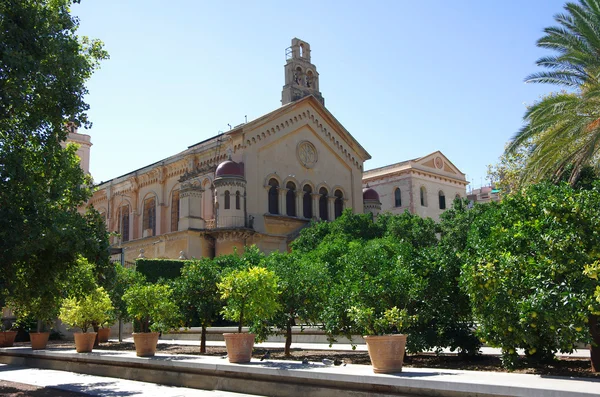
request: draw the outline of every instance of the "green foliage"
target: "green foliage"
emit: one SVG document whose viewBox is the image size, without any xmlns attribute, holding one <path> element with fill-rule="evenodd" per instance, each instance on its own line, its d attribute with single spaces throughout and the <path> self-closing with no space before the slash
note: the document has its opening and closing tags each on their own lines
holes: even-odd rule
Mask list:
<svg viewBox="0 0 600 397">
<path fill-rule="evenodd" d="M 172 291 L 170 287 L 166 285 L 156 284 L 135 284 L 127 289 L 122 299 L 126 303 L 128 315 L 138 323 L 141 332 L 166 332 L 179 326 L 180 322 L 180 314 L 176 305 L 173 300 Z"/>
<path fill-rule="evenodd" d="M 71 328 L 76 327 L 81 329 L 85 333 L 92 326 L 105 324 L 112 316 L 111 312 L 113 308 L 109 295 L 102 287 L 99 287 L 91 293 L 83 296 L 79 298 L 75 297 L 64 298 L 60 311 L 59 317 L 63 323 L 67 324 Z"/>
<path fill-rule="evenodd" d="M 76 125 L 90 126 L 85 113 L 89 106 L 83 101 L 86 92 L 85 83 L 97 67 L 100 60 L 107 58 L 100 42 L 77 37 L 78 20 L 70 15 L 69 10 L 72 1 L 66 0 L 45 1 L 23 0 L 0 1 L 0 31 L 2 35 L 2 49 L 0 56 L 0 255 L 0 284 L 20 310 L 38 316 L 43 323 L 53 316 L 60 305 L 61 288 L 69 274 L 76 270 L 78 256 L 82 255 L 101 270 L 108 260 L 106 232 L 96 212 L 81 215 L 76 209 L 89 198 L 91 181 L 81 170 L 74 145 L 62 147 L 67 135 L 66 124 L 71 121 Z"/>
<path fill-rule="evenodd" d="M 541 57 L 536 63 L 547 70 L 526 77 L 526 82 L 555 84 L 566 88 L 570 91 L 550 94 L 528 108 L 524 116 L 525 125 L 515 136 L 506 151 L 509 155 L 517 153 L 530 141 L 535 143 L 529 152 L 526 164 L 520 176 L 523 182 L 534 182 L 546 179 L 558 180 L 568 166 L 572 166 L 569 182 L 573 185 L 584 165 L 598 166 L 600 124 L 598 120 L 600 116 L 600 83 L 598 76 L 600 69 L 600 59 L 597 55 L 600 50 L 600 2 L 596 0 L 581 0 L 578 4 L 569 2 L 565 6 L 565 13 L 554 16 L 558 26 L 545 28 L 545 36 L 538 40 L 537 46 L 555 51 L 555 55 Z"/>
<path fill-rule="evenodd" d="M 486 179 L 490 181 L 491 185 L 500 190 L 500 195 L 503 196 L 516 192 L 521 188 L 522 176 L 523 171 L 526 167 L 530 152 L 534 145 L 530 140 L 522 143 L 517 147 L 510 151 L 508 151 L 509 144 L 505 146 L 505 152 L 500 156 L 499 160 L 496 164 L 488 166 Z"/>
<path fill-rule="evenodd" d="M 359 333 L 366 336 L 373 335 L 382 335 L 402 332 L 403 326 L 408 320 L 408 314 L 406 309 L 401 310 L 394 306 L 393 308 L 387 309 L 377 318 L 374 308 L 369 308 L 356 306 L 352 306 L 348 310 L 349 319 L 355 323 L 355 330 Z"/>
<path fill-rule="evenodd" d="M 162 279 L 170 280 L 179 277 L 182 269 L 184 265 L 184 261 L 180 260 L 164 259 L 144 259 L 136 259 L 136 270 L 144 276 L 148 282 L 155 283 Z"/>
<path fill-rule="evenodd" d="M 122 299 L 127 289 L 135 285 L 140 285 L 146 283 L 146 281 L 143 275 L 134 269 L 125 267 L 118 263 L 113 263 L 115 277 L 111 286 L 111 288 L 107 291 L 114 307 L 115 318 L 123 320 L 129 320 L 126 302 Z"/>
<path fill-rule="evenodd" d="M 265 333 L 264 322 L 269 321 L 279 309 L 278 296 L 280 292 L 277 284 L 278 280 L 273 272 L 265 268 L 253 266 L 246 269 L 233 270 L 223 277 L 221 282 L 217 285 L 221 299 L 225 302 L 225 306 L 221 312 L 225 318 L 238 323 L 238 332 L 241 332 L 242 325 L 249 325 L 258 331 L 257 336 L 259 340 L 266 337 Z"/>
<path fill-rule="evenodd" d="M 506 365 L 515 366 L 517 358 L 515 350 L 523 347 L 531 357 L 544 359 L 552 356 L 556 351 L 571 352 L 577 343 L 589 341 L 590 335 L 585 331 L 589 321 L 600 309 L 593 296 L 599 285 L 597 280 L 589 277 L 591 266 L 598 260 L 600 252 L 600 191 L 597 184 L 593 190 L 575 190 L 565 185 L 557 186 L 545 183 L 529 187 L 523 193 L 509 196 L 499 205 L 494 205 L 475 219 L 468 240 L 469 256 L 463 267 L 461 283 L 471 300 L 480 335 L 488 344 L 502 348 Z"/>
<path fill-rule="evenodd" d="M 211 325 L 222 306 L 217 289 L 217 285 L 220 280 L 221 269 L 217 263 L 211 259 L 206 258 L 199 260 L 185 261 L 181 271 L 181 277 L 177 279 L 174 284 L 174 291 L 176 300 L 178 303 L 187 323 L 191 323 L 195 318 L 203 328 Z"/>
<path fill-rule="evenodd" d="M 327 294 L 328 279 L 326 269 L 309 257 L 274 251 L 264 261 L 265 266 L 275 274 L 277 278 L 278 290 L 281 291 L 279 298 L 280 309 L 273 320 L 273 324 L 286 335 L 286 355 L 290 354 L 289 350 L 292 340 L 291 326 L 296 325 L 296 318 L 300 319 L 301 324 L 317 324 L 319 320 Z"/>
<path fill-rule="evenodd" d="M 382 316 L 385 311 L 393 307 L 397 307 L 401 310 L 407 310 L 410 315 L 419 315 L 416 311 L 419 298 L 419 292 L 424 288 L 424 280 L 414 268 L 417 251 L 409 244 L 405 242 L 398 242 L 394 239 L 388 237 L 375 239 L 367 241 L 352 241 L 347 244 L 346 253 L 339 258 L 342 268 L 338 282 L 331 286 L 327 303 L 322 315 L 325 329 L 329 335 L 344 335 L 348 337 L 357 331 L 356 324 L 349 316 L 348 309 L 354 306 L 369 308 L 375 317 Z"/>
<path fill-rule="evenodd" d="M 379 216 L 374 224 L 370 217 L 345 212 L 342 217 L 324 225 L 318 223 L 302 231 L 300 238 L 293 245 L 293 267 L 305 262 L 324 270 L 327 276 L 320 288 L 325 297 L 322 302 L 322 311 L 319 318 L 332 340 L 337 335 L 349 336 L 359 330 L 347 311 L 352 307 L 365 308 L 372 311 L 372 318 L 382 318 L 386 311 L 394 307 L 408 314 L 402 328 L 410 335 L 407 348 L 411 351 L 448 347 L 470 354 L 476 353 L 481 343 L 472 333 L 473 322 L 468 296 L 458 288 L 458 283 L 468 231 L 475 214 L 479 213 L 480 209 L 467 211 L 467 202 L 458 200 L 446 213 L 446 219 L 438 226 L 430 219 L 424 219 L 409 213 L 398 215 L 384 214 Z M 442 237 L 438 241 L 438 232 Z"/>
<path fill-rule="evenodd" d="M 436 231 L 437 233 L 437 227 L 434 221 L 430 218 L 422 218 L 406 211 L 400 215 L 383 214 L 377 217 L 377 222 L 385 231 L 384 235 L 391 237 L 399 241 L 406 242 L 417 248 L 433 246 L 437 244 Z"/>
</svg>

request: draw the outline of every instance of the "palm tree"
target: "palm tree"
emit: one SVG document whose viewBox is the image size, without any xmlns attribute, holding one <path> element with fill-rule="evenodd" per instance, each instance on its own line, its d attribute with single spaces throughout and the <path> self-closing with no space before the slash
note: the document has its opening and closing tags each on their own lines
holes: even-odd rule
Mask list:
<svg viewBox="0 0 600 397">
<path fill-rule="evenodd" d="M 524 116 L 525 125 L 513 138 L 506 150 L 507 155 L 515 153 L 524 145 L 532 144 L 527 163 L 521 175 L 523 182 L 533 182 L 547 178 L 557 181 L 567 168 L 572 169 L 568 181 L 573 184 L 584 166 L 591 165 L 597 168 L 600 164 L 600 0 L 580 0 L 579 4 L 569 3 L 565 5 L 566 13 L 556 15 L 555 19 L 559 26 L 545 28 L 546 35 L 537 41 L 537 46 L 558 52 L 557 56 L 547 56 L 539 59 L 536 64 L 549 70 L 530 75 L 524 80 L 529 83 L 550 83 L 564 87 L 564 91 L 551 94 L 529 107 Z"/>
</svg>

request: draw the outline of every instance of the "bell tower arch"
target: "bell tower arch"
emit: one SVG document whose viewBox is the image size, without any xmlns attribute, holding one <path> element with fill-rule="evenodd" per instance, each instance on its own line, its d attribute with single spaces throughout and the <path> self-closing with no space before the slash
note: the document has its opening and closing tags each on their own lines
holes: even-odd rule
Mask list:
<svg viewBox="0 0 600 397">
<path fill-rule="evenodd" d="M 284 67 L 285 73 L 285 84 L 282 91 L 282 106 L 290 103 L 309 95 L 313 95 L 324 105 L 324 99 L 319 90 L 319 75 L 314 64 L 311 63 L 311 53 L 310 44 L 297 38 L 293 38 L 291 47 L 286 49 L 286 63 Z"/>
</svg>

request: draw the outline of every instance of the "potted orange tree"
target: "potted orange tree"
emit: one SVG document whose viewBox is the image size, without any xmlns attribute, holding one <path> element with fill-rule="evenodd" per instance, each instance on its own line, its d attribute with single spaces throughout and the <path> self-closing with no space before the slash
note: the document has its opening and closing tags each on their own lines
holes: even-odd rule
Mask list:
<svg viewBox="0 0 600 397">
<path fill-rule="evenodd" d="M 245 363 L 250 362 L 255 339 L 264 340 L 269 330 L 265 325 L 276 313 L 279 309 L 278 298 L 279 293 L 277 283 L 277 278 L 273 272 L 262 267 L 255 266 L 245 269 L 233 270 L 222 278 L 221 282 L 217 285 L 221 298 L 226 303 L 221 313 L 224 318 L 238 323 L 238 333 L 223 333 L 226 344 L 228 358 L 231 363 Z M 258 333 L 242 333 L 242 326 L 248 326 Z"/>
<path fill-rule="evenodd" d="M 405 309 L 401 310 L 395 307 L 386 310 L 382 313 L 376 314 L 374 308 L 368 307 L 352 306 L 348 311 L 349 318 L 354 324 L 352 327 L 357 333 L 362 334 L 366 342 L 374 373 L 390 373 L 401 372 L 404 359 L 406 345 L 407 335 L 400 333 L 408 319 L 408 315 Z"/>
<path fill-rule="evenodd" d="M 127 289 L 122 298 L 127 306 L 127 311 L 129 315 L 134 321 L 138 331 L 133 333 L 133 337 L 137 356 L 144 357 L 154 356 L 156 351 L 157 344 L 160 332 L 166 332 L 178 327 L 180 320 L 180 316 L 177 306 L 174 302 L 172 290 L 168 285 L 156 284 L 141 284 L 135 284 Z"/>
<path fill-rule="evenodd" d="M 113 308 L 110 298 L 104 288 L 100 287 L 94 290 L 90 293 L 85 295 L 80 298 L 72 297 L 64 299 L 60 311 L 59 317 L 61 321 L 71 328 L 80 328 L 81 332 L 74 333 L 76 351 L 79 353 L 92 351 L 96 337 L 97 332 L 86 332 L 95 324 L 100 324 L 105 322 L 110 318 L 110 314 Z"/>
</svg>

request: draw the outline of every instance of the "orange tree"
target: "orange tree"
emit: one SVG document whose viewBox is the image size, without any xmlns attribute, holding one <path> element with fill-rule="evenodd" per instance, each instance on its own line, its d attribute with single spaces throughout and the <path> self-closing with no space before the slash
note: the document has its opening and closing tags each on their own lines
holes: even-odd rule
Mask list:
<svg viewBox="0 0 600 397">
<path fill-rule="evenodd" d="M 299 325 L 311 325 L 317 323 L 325 301 L 327 297 L 327 291 L 326 287 L 328 278 L 326 270 L 320 263 L 313 261 L 310 257 L 274 251 L 265 258 L 264 265 L 269 269 L 274 272 L 277 277 L 278 288 L 281 293 L 279 297 L 279 304 L 280 308 L 271 323 L 286 335 L 284 354 L 289 357 L 292 340 L 292 327 L 298 325 L 295 321 L 300 320 Z"/>
<path fill-rule="evenodd" d="M 594 371 L 600 370 L 600 334 L 598 328 L 599 302 L 594 299 L 594 292 L 599 285 L 590 267 L 600 258 L 600 184 L 589 190 L 575 190 L 565 184 L 558 186 L 544 183 L 530 187 L 520 193 L 505 197 L 501 204 L 494 204 L 475 219 L 468 238 L 468 257 L 462 269 L 461 284 L 470 297 L 480 336 L 490 345 L 502 348 L 504 364 L 510 368 L 518 363 L 517 348 L 524 348 L 529 360 L 553 359 L 555 352 L 571 352 L 578 342 L 592 342 L 591 357 Z"/>
</svg>

